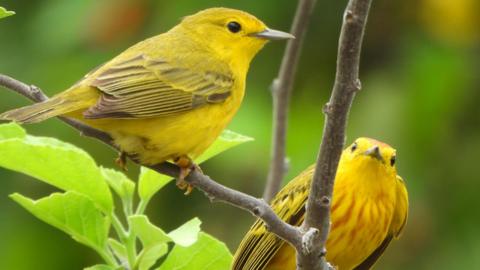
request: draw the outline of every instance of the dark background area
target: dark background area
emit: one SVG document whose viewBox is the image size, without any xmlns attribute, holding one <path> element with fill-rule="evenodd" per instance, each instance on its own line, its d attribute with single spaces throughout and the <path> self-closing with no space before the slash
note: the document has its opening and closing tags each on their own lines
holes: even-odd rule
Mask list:
<svg viewBox="0 0 480 270">
<path fill-rule="evenodd" d="M 402 238 L 392 244 L 376 269 L 478 269 L 480 265 L 480 234 L 478 157 L 480 152 L 480 75 L 480 2 L 473 0 L 399 0 L 393 1 L 374 1 L 366 32 L 361 65 L 362 90 L 354 102 L 349 123 L 347 144 L 360 136 L 368 136 L 387 142 L 396 148 L 399 172 L 407 182 L 410 198 L 410 218 Z M 222 6 L 241 9 L 256 15 L 272 28 L 283 30 L 289 29 L 297 1 L 201 1 L 187 0 L 165 1 L 117 1 L 4 0 L 0 5 L 18 14 L 0 21 L 0 72 L 40 87 L 50 95 L 66 89 L 91 69 L 109 59 L 136 42 L 165 31 L 179 22 L 181 17 L 209 7 Z M 346 1 L 318 1 L 301 59 L 293 94 L 289 121 L 288 150 L 291 166 L 287 179 L 291 179 L 315 160 L 323 126 L 322 107 L 329 97 L 334 77 L 338 35 Z M 38 220 L 7 197 L 15 191 L 38 199 L 55 190 L 24 175 L 0 169 L 0 269 L 77 269 L 100 262 L 100 258 L 91 250 L 73 241 L 65 234 Z M 228 128 L 253 137 L 255 141 L 226 152 L 201 166 L 212 178 L 226 185 L 257 196 L 262 194 L 268 169 L 271 131 L 271 96 L 268 88 L 278 70 L 285 44 L 277 42 L 267 45 L 252 63 L 248 78 L 246 98 L 239 112 Z M 233 252 L 254 219 L 250 214 L 224 204 L 212 204 L 198 190 L 186 198 L 172 183 L 153 198 L 147 213 L 152 221 L 166 230 L 172 229 L 195 216 L 202 218 L 204 230 L 225 242 Z M 72 129 L 54 119 L 25 127 L 33 135 L 56 137 L 85 149 L 103 166 L 114 167 L 115 152 L 96 141 L 81 137 Z M 24 98 L 3 89 L 0 93 L 0 112 L 29 103 Z M 135 180 L 139 169 L 130 165 L 129 175 Z"/>
</svg>

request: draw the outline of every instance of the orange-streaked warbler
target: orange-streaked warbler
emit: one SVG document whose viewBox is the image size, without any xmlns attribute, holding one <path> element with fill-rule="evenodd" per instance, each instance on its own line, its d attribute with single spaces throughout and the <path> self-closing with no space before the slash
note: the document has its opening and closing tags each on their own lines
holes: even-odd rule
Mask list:
<svg viewBox="0 0 480 270">
<path fill-rule="evenodd" d="M 186 176 L 193 165 L 192 161 L 208 148 L 231 120 L 241 104 L 244 94 L 246 77 L 250 62 L 260 49 L 270 40 L 281 40 L 294 38 L 291 34 L 270 29 L 261 21 L 252 15 L 242 11 L 224 8 L 211 8 L 186 17 L 181 22 L 166 33 L 139 42 L 88 74 L 73 86 L 44 102 L 9 111 L 0 115 L 0 119 L 11 120 L 21 123 L 35 123 L 60 115 L 77 119 L 88 125 L 108 133 L 122 152 L 136 158 L 141 164 L 152 165 L 171 160 L 181 167 L 181 178 Z"/>
<path fill-rule="evenodd" d="M 336 175 L 331 212 L 331 227 L 326 246 L 326 259 L 339 270 L 363 270 L 370 269 L 383 253 L 393 238 L 397 238 L 400 234 L 406 223 L 408 212 L 408 194 L 403 180 L 397 173 L 395 164 L 396 156 L 396 150 L 384 143 L 368 138 L 359 138 L 350 146 L 343 151 Z M 247 233 L 235 254 L 232 270 L 296 270 L 296 257 L 294 248 L 268 231 L 261 220 L 257 220 Z M 290 182 L 275 196 L 271 203 L 272 208 L 284 221 L 296 226 L 300 226 L 304 219 L 305 207 L 315 167 L 311 166 Z"/>
</svg>

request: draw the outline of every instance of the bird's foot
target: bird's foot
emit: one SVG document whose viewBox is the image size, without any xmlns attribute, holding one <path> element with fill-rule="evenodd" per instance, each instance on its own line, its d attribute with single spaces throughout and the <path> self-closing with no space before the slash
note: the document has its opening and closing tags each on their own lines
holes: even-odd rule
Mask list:
<svg viewBox="0 0 480 270">
<path fill-rule="evenodd" d="M 176 181 L 176 186 L 182 190 L 185 190 L 185 195 L 189 195 L 193 190 L 193 186 L 187 182 L 186 183 L 185 179 L 193 170 L 197 170 L 201 172 L 202 172 L 201 168 L 196 164 L 187 156 L 183 156 L 176 158 L 174 161 L 176 165 L 180 167 L 180 172 L 179 176 Z"/>
<path fill-rule="evenodd" d="M 126 172 L 128 170 L 127 167 L 127 154 L 124 152 L 120 152 L 119 156 L 118 157 L 115 161 L 115 162 L 122 170 Z"/>
</svg>

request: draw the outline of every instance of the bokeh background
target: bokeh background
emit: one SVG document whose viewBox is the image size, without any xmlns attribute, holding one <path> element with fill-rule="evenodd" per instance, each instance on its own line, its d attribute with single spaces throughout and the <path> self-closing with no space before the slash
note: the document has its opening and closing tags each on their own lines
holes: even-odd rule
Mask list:
<svg viewBox="0 0 480 270">
<path fill-rule="evenodd" d="M 374 1 L 365 38 L 361 67 L 362 90 L 354 102 L 348 128 L 348 144 L 359 136 L 369 136 L 385 141 L 397 148 L 399 173 L 406 179 L 411 200 L 410 217 L 403 237 L 392 244 L 376 269 L 480 269 L 480 195 L 479 159 L 480 147 L 480 15 L 480 3 L 476 0 L 404 0 L 400 1 Z M 84 1 L 80 0 L 2 0 L 1 5 L 18 14 L 0 21 L 0 72 L 40 87 L 50 95 L 68 87 L 91 69 L 138 41 L 167 30 L 178 22 L 181 17 L 211 6 L 223 6 L 243 9 L 256 15 L 273 28 L 288 30 L 298 1 L 265 0 L 261 1 L 127 0 Z M 289 121 L 288 150 L 291 166 L 287 180 L 315 161 L 323 126 L 322 107 L 329 97 L 334 77 L 338 34 L 346 1 L 318 1 L 301 59 L 293 94 Z M 28 270 L 33 269 L 77 269 L 100 262 L 100 258 L 92 251 L 77 243 L 61 232 L 38 220 L 8 198 L 9 193 L 20 192 L 37 199 L 55 190 L 28 177 L 0 169 L 0 269 Z M 271 96 L 268 87 L 277 72 L 285 43 L 271 43 L 254 59 L 248 78 L 246 99 L 229 129 L 254 137 L 255 141 L 229 151 L 203 164 L 203 170 L 219 182 L 257 196 L 261 196 L 268 170 L 271 129 Z M 151 220 L 168 231 L 195 216 L 202 218 L 204 230 L 226 242 L 232 252 L 254 219 L 250 214 L 224 204 L 212 204 L 198 191 L 186 197 L 172 183 L 157 195 L 147 212 Z M 114 167 L 115 152 L 98 142 L 81 137 L 72 129 L 55 119 L 26 127 L 31 134 L 56 137 L 84 148 L 103 166 Z M 24 99 L 5 90 L 0 91 L 0 112 L 29 103 Z M 129 175 L 135 179 L 139 169 L 131 165 Z"/>
</svg>

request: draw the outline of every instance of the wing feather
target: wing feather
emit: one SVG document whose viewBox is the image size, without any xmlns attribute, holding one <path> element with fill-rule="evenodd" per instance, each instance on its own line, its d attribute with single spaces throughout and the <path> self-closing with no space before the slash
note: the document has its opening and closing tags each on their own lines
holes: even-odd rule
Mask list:
<svg viewBox="0 0 480 270">
<path fill-rule="evenodd" d="M 232 270 L 263 270 L 274 257 L 277 253 L 286 243 L 272 233 L 268 232 L 263 221 L 258 219 L 250 229 L 237 250 L 233 261 Z M 308 191 L 310 186 L 313 169 L 309 168 L 290 182 L 276 195 L 271 204 L 272 208 L 283 221 L 295 226 L 299 226 L 303 222 Z"/>
<path fill-rule="evenodd" d="M 390 243 L 392 239 L 392 235 L 388 235 L 371 255 L 360 264 L 353 269 L 356 270 L 367 270 L 371 269 L 376 262 L 381 256 Z"/>
<path fill-rule="evenodd" d="M 207 71 L 194 71 L 188 68 L 175 65 L 165 60 L 149 58 L 142 54 L 120 62 L 108 65 L 97 73 L 93 73 L 87 76 L 96 76 L 90 84 L 102 92 L 101 97 L 96 104 L 84 112 L 84 116 L 91 119 L 102 118 L 145 118 L 169 115 L 190 110 L 209 103 L 221 103 L 230 96 L 233 85 L 233 79 L 231 74 L 223 74 L 219 72 Z"/>
<path fill-rule="evenodd" d="M 396 199 L 396 207 L 394 217 L 392 221 L 392 227 L 393 235 L 397 238 L 399 237 L 405 226 L 408 218 L 408 209 L 409 205 L 408 198 L 408 193 L 406 188 L 405 181 L 399 176 L 395 179 L 397 180 Z"/>
</svg>

